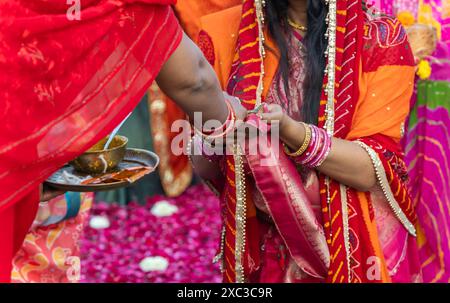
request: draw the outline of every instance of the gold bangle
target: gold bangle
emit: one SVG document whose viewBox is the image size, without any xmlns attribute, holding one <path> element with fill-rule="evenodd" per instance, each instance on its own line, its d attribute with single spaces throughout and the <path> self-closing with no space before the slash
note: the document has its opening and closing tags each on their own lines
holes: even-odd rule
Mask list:
<svg viewBox="0 0 450 303">
<path fill-rule="evenodd" d="M 305 138 L 302 145 L 300 147 L 296 152 L 292 153 L 290 153 L 288 147 L 285 145 L 284 144 L 285 148 L 286 154 L 291 157 L 297 157 L 302 155 L 307 149 L 311 141 L 312 133 L 311 129 L 306 123 L 300 122 L 304 127 L 305 129 Z"/>
</svg>

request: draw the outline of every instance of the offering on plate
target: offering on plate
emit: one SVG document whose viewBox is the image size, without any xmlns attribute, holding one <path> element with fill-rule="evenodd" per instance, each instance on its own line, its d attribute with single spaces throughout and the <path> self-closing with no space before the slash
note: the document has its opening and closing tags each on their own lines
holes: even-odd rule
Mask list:
<svg viewBox="0 0 450 303">
<path fill-rule="evenodd" d="M 116 135 L 109 144 L 107 143 L 109 138 L 108 136 L 96 144 L 86 152 L 70 163 L 77 171 L 91 175 L 89 175 L 82 179 L 78 178 L 75 176 L 70 176 L 74 179 L 76 178 L 77 184 L 86 185 L 107 184 L 126 181 L 124 182 L 133 183 L 154 170 L 154 168 L 149 166 L 141 166 L 126 168 L 117 168 L 124 158 L 126 152 L 126 148 L 128 140 L 126 137 Z M 108 148 L 104 149 L 106 145 Z"/>
<path fill-rule="evenodd" d="M 430 26 L 421 24 L 414 24 L 407 29 L 409 41 L 414 55 L 418 60 L 422 60 L 429 56 L 431 56 L 436 48 L 438 39 L 437 38 L 437 34 L 436 29 Z"/>
<path fill-rule="evenodd" d="M 93 175 L 103 174 L 114 170 L 124 158 L 128 141 L 127 137 L 116 135 L 107 149 L 103 149 L 109 137 L 107 137 L 100 141 L 83 154 L 70 163 L 77 171 Z"/>
<path fill-rule="evenodd" d="M 146 167 L 139 167 L 127 168 L 122 170 L 118 172 L 113 173 L 105 174 L 99 177 L 90 178 L 85 180 L 80 183 L 86 185 L 92 184 L 111 183 L 123 181 L 130 183 L 132 183 L 144 176 L 154 171 L 154 167 Z"/>
<path fill-rule="evenodd" d="M 159 165 L 159 157 L 151 151 L 133 148 L 126 148 L 127 138 L 120 136 L 113 136 L 111 147 L 105 150 L 103 148 L 107 138 L 98 143 L 85 153 L 68 164 L 62 167 L 46 180 L 47 184 L 55 188 L 66 191 L 85 192 L 92 192 L 116 189 L 126 187 L 140 180 L 146 175 L 153 173 Z"/>
</svg>

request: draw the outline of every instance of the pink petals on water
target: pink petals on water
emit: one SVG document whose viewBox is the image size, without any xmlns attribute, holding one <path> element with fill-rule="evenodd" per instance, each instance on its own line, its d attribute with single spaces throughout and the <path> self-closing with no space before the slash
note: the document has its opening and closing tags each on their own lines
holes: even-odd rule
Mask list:
<svg viewBox="0 0 450 303">
<path fill-rule="evenodd" d="M 180 197 L 172 199 L 164 197 L 152 197 L 145 206 L 134 204 L 125 207 L 100 203 L 96 204 L 91 213 L 91 219 L 110 222 L 108 228 L 97 229 L 87 226 L 81 248 L 82 272 L 82 282 L 127 282 L 134 283 L 157 282 L 220 282 L 221 278 L 217 264 L 212 264 L 212 260 L 217 252 L 221 225 L 219 211 L 219 201 L 205 186 L 199 185 L 191 188 Z"/>
</svg>

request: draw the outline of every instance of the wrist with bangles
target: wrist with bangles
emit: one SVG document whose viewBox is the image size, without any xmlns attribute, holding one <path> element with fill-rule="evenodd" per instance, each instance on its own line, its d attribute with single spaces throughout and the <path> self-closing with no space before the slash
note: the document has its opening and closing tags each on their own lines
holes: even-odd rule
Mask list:
<svg viewBox="0 0 450 303">
<path fill-rule="evenodd" d="M 229 99 L 225 99 L 228 111 L 228 116 L 224 123 L 219 127 L 212 130 L 199 129 L 194 127 L 195 132 L 189 143 L 189 149 L 192 149 L 192 145 L 194 148 L 194 155 L 200 155 L 207 159 L 209 162 L 213 162 L 218 161 L 223 154 L 223 147 L 221 143 L 229 134 L 234 133 L 236 125 L 236 114 L 233 108 Z"/>
<path fill-rule="evenodd" d="M 331 150 L 332 139 L 325 130 L 313 125 L 308 124 L 300 122 L 305 129 L 305 138 L 302 144 L 297 151 L 291 152 L 288 147 L 284 144 L 285 153 L 293 159 L 295 163 L 311 168 L 315 168 L 321 166 L 328 156 Z"/>
<path fill-rule="evenodd" d="M 222 139 L 226 137 L 226 136 L 234 131 L 236 124 L 236 114 L 233 107 L 232 108 L 231 102 L 227 99 L 225 99 L 228 111 L 228 116 L 224 123 L 217 129 L 209 130 L 195 128 L 195 133 L 200 136 L 205 140 L 210 143 L 211 143 L 218 139 Z"/>
</svg>

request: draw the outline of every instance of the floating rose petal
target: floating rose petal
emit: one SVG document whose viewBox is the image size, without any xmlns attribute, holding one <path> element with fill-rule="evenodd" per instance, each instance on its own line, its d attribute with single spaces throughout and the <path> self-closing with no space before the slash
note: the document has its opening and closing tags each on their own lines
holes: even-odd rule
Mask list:
<svg viewBox="0 0 450 303">
<path fill-rule="evenodd" d="M 154 216 L 160 217 L 164 217 L 171 216 L 177 212 L 178 211 L 178 207 L 169 203 L 168 201 L 161 201 L 159 202 L 158 202 L 152 207 L 151 212 Z"/>
<path fill-rule="evenodd" d="M 109 219 L 110 227 L 106 229 L 96 229 L 90 226 L 86 226 L 81 244 L 81 261 L 82 281 L 93 283 L 115 282 L 144 283 L 152 282 L 181 283 L 191 283 L 221 282 L 221 275 L 218 265 L 210 262 L 216 254 L 219 246 L 219 235 L 221 228 L 219 201 L 206 186 L 200 185 L 192 187 L 179 197 L 172 199 L 168 202 L 166 197 L 158 196 L 152 197 L 146 205 L 130 204 L 125 207 L 116 204 L 96 203 L 91 212 L 91 218 L 100 217 Z M 152 271 L 144 272 L 141 268 L 140 264 L 145 258 L 159 256 L 167 260 L 169 265 L 165 271 Z M 178 211 L 169 216 L 156 218 L 151 211 L 161 201 L 172 206 L 176 205 Z"/>
<path fill-rule="evenodd" d="M 93 216 L 90 220 L 89 225 L 91 228 L 96 229 L 105 229 L 110 227 L 110 223 L 108 218 L 107 217 L 99 216 Z"/>
<path fill-rule="evenodd" d="M 158 256 L 154 257 L 148 257 L 142 260 L 139 264 L 140 268 L 143 272 L 160 271 L 164 271 L 168 268 L 169 264 L 168 260 L 162 257 Z"/>
</svg>

